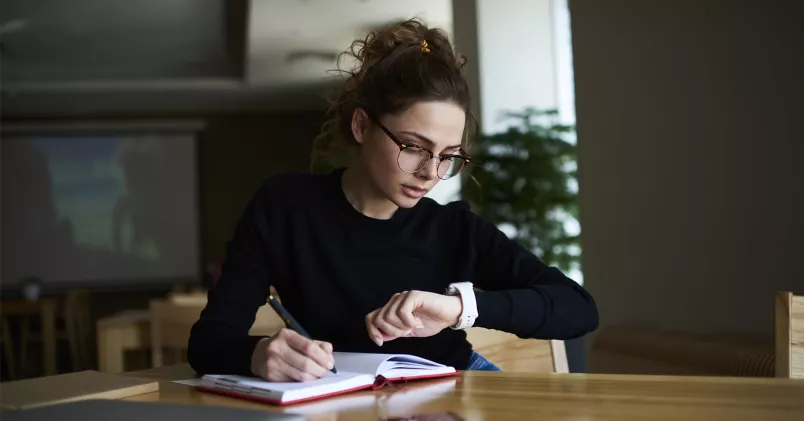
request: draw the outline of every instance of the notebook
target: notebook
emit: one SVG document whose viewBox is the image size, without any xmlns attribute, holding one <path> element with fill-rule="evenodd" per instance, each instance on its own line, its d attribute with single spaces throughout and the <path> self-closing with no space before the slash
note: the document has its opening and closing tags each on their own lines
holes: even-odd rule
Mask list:
<svg viewBox="0 0 804 421">
<path fill-rule="evenodd" d="M 329 373 L 325 376 L 315 380 L 303 382 L 267 382 L 255 377 L 231 375 L 206 375 L 201 378 L 200 383 L 195 386 L 198 390 L 280 405 L 303 402 L 375 387 L 375 382 L 382 379 L 393 382 L 451 376 L 459 373 L 455 368 L 441 364 L 416 356 L 404 354 L 381 354 L 333 352 L 338 374 Z"/>
<path fill-rule="evenodd" d="M 285 410 L 288 412 L 310 416 L 326 413 L 361 412 L 377 410 L 386 415 L 397 415 L 417 413 L 423 411 L 433 402 L 454 392 L 460 379 L 454 376 L 419 382 L 412 382 L 399 389 L 386 389 L 391 393 L 356 393 L 334 396 L 329 398 L 294 404 Z"/>
</svg>

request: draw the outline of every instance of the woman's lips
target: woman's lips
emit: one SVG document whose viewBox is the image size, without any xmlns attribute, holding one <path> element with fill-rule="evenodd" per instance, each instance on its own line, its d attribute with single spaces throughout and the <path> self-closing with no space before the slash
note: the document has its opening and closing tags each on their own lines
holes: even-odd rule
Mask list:
<svg viewBox="0 0 804 421">
<path fill-rule="evenodd" d="M 404 194 L 412 198 L 420 198 L 424 196 L 427 192 L 427 190 L 419 187 L 407 185 L 402 185 L 402 189 Z"/>
</svg>

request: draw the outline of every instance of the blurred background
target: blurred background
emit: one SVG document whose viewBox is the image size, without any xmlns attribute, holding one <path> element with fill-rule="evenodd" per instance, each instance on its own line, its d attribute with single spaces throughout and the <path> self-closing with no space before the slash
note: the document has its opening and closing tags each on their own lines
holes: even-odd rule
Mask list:
<svg viewBox="0 0 804 421">
<path fill-rule="evenodd" d="M 601 328 L 590 336 L 566 343 L 570 371 L 773 375 L 773 293 L 783 290 L 804 294 L 804 130 L 800 124 L 804 91 L 804 2 L 789 0 L 494 0 L 141 0 L 136 2 L 113 0 L 7 0 L 0 4 L 0 66 L 2 101 L 0 266 L 2 327 L 2 381 L 86 369 L 116 372 L 182 361 L 188 327 L 203 306 L 206 288 L 214 284 L 233 226 L 264 177 L 289 171 L 310 171 L 311 142 L 326 117 L 326 92 L 338 84 L 336 56 L 367 30 L 415 16 L 446 31 L 468 61 L 466 72 L 482 131 L 470 155 L 483 164 L 441 184 L 428 195 L 442 203 L 462 199 L 512 237 L 589 289 L 599 304 Z M 266 312 L 253 329 L 274 330 L 281 322 Z"/>
</svg>

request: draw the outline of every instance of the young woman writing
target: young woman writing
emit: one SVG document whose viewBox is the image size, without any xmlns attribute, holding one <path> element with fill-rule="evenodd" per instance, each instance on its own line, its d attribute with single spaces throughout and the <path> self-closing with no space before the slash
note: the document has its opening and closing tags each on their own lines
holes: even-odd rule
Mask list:
<svg viewBox="0 0 804 421">
<path fill-rule="evenodd" d="M 598 316 L 594 300 L 582 287 L 508 238 L 492 224 L 472 213 L 464 201 L 441 205 L 423 196 L 440 181 L 456 175 L 470 160 L 463 139 L 471 116 L 468 86 L 461 72 L 461 63 L 444 33 L 413 20 L 368 34 L 349 49 L 357 61 L 334 102 L 334 118 L 325 125 L 319 141 L 343 141 L 356 147 L 356 158 L 349 167 L 324 174 L 290 174 L 267 179 L 250 202 L 236 227 L 218 283 L 209 291 L 207 304 L 191 333 L 188 354 L 190 364 L 198 373 L 253 374 L 272 381 L 308 380 L 324 376 L 333 365 L 332 351 L 414 354 L 461 369 L 498 369 L 473 351 L 463 329 L 472 325 L 509 332 L 524 338 L 571 339 L 585 334 L 597 328 Z M 248 336 L 258 308 L 264 304 L 273 284 L 284 305 L 315 341 L 286 329 L 269 338 Z"/>
</svg>

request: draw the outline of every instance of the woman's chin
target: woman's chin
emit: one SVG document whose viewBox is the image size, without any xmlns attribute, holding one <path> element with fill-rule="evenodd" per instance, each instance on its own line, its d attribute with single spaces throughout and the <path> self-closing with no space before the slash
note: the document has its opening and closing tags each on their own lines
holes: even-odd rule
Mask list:
<svg viewBox="0 0 804 421">
<path fill-rule="evenodd" d="M 403 208 L 411 208 L 415 206 L 421 199 L 421 197 L 416 198 L 412 197 L 402 194 L 397 194 L 392 200 L 398 207 Z"/>
</svg>

